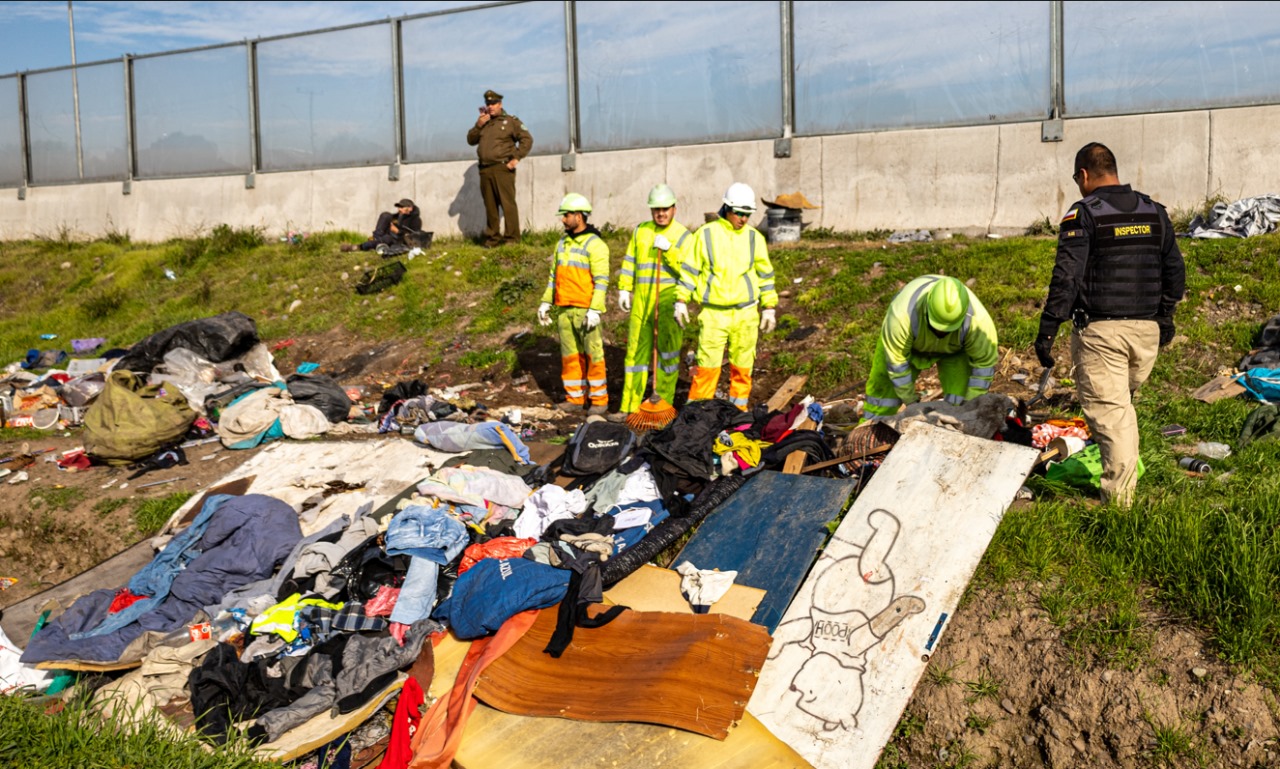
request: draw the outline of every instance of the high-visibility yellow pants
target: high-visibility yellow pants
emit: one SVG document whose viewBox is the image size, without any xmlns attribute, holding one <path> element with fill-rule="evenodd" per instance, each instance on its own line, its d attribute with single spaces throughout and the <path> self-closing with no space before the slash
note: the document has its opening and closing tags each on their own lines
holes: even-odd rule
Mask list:
<svg viewBox="0 0 1280 769">
<path fill-rule="evenodd" d="M 698 315 L 700 325 L 696 365 L 693 371 L 689 401 L 710 399 L 714 397 L 716 386 L 720 376 L 726 343 L 729 350 L 730 372 L 729 400 L 745 411 L 749 401 L 759 327 L 759 314 L 756 304 L 744 308 L 724 309 L 703 307 Z"/>
<path fill-rule="evenodd" d="M 654 293 L 642 294 L 638 292 L 633 295 L 633 303 L 629 321 L 624 383 L 619 411 L 628 413 L 636 411 L 645 398 L 652 364 L 654 314 L 653 309 Z M 658 369 L 655 388 L 658 395 L 669 404 L 673 403 L 678 377 L 680 352 L 684 334 L 674 318 L 674 289 L 658 296 Z"/>
<path fill-rule="evenodd" d="M 954 405 L 964 404 L 971 376 L 970 359 L 966 353 L 961 352 L 941 357 L 914 353 L 909 360 L 908 374 L 913 385 L 921 372 L 936 364 L 944 400 Z M 866 387 L 866 396 L 863 410 L 864 416 L 888 416 L 897 413 L 902 403 L 891 381 L 882 340 L 877 342 Z"/>
<path fill-rule="evenodd" d="M 584 405 L 588 396 L 592 406 L 607 406 L 607 384 L 602 330 L 600 326 L 587 330 L 584 326 L 587 308 L 561 307 L 557 319 L 562 361 L 562 381 L 569 403 Z"/>
</svg>

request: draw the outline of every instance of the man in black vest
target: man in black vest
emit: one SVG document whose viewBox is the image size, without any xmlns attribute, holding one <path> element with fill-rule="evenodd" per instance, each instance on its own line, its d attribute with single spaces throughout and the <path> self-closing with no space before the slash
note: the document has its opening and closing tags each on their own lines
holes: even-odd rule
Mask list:
<svg viewBox="0 0 1280 769">
<path fill-rule="evenodd" d="M 1035 345 L 1036 356 L 1044 367 L 1053 367 L 1052 344 L 1062 322 L 1073 321 L 1071 348 L 1080 403 L 1102 458 L 1101 501 L 1129 507 L 1136 487 L 1140 437 L 1131 397 L 1152 371 L 1158 348 L 1169 343 L 1174 335 L 1173 314 L 1185 288 L 1185 267 L 1165 207 L 1119 182 L 1115 157 L 1104 144 L 1089 143 L 1076 154 L 1073 178 L 1083 198 L 1072 206 L 1061 222 L 1056 260 Z"/>
</svg>

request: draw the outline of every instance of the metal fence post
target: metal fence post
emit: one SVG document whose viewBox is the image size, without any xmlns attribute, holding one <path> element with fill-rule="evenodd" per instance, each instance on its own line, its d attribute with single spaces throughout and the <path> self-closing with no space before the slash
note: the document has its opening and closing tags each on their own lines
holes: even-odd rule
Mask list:
<svg viewBox="0 0 1280 769">
<path fill-rule="evenodd" d="M 1063 116 L 1065 108 L 1064 85 L 1064 41 L 1063 0 L 1050 0 L 1050 65 L 1049 69 L 1050 79 L 1050 96 L 1051 100 L 1049 118 L 1042 122 L 1042 142 L 1063 142 Z"/>
<path fill-rule="evenodd" d="M 392 79 L 394 160 L 388 170 L 388 181 L 398 181 L 400 177 L 401 163 L 406 154 L 406 137 L 404 113 L 403 80 L 403 60 L 402 19 L 395 19 L 390 22 L 391 28 Z"/>
<path fill-rule="evenodd" d="M 794 91 L 794 8 L 792 0 L 780 0 L 780 19 L 781 87 L 783 136 L 774 142 L 774 158 L 789 158 L 791 154 L 792 138 L 794 131 L 794 110 L 795 106 Z"/>
<path fill-rule="evenodd" d="M 31 180 L 31 155 L 30 140 L 28 128 L 28 117 L 26 91 L 27 87 L 27 76 L 23 74 L 18 74 L 18 98 L 21 162 L 23 179 L 17 194 L 18 200 L 25 200 Z"/>
<path fill-rule="evenodd" d="M 569 152 L 561 157 L 562 172 L 574 171 L 576 167 L 576 153 L 580 145 L 579 100 L 577 70 L 576 5 L 573 0 L 565 0 L 564 5 L 567 78 L 567 92 L 569 147 Z"/>
<path fill-rule="evenodd" d="M 256 71 L 256 41 L 246 41 L 247 71 L 248 124 L 249 132 L 249 158 L 250 168 L 245 178 L 245 189 L 253 189 L 256 185 L 256 173 L 260 164 L 260 148 L 258 119 L 258 93 Z"/>
<path fill-rule="evenodd" d="M 135 110 L 133 96 L 133 58 L 126 53 L 122 58 L 123 72 L 124 98 L 124 115 L 126 162 L 125 177 L 122 183 L 122 194 L 127 195 L 131 194 L 131 185 L 136 172 Z"/>
</svg>

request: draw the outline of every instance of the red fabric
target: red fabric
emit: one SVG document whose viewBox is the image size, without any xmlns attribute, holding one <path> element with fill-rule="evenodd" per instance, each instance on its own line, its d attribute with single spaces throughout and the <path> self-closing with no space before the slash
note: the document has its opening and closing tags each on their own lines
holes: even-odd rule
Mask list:
<svg viewBox="0 0 1280 769">
<path fill-rule="evenodd" d="M 108 614 L 118 612 L 138 601 L 148 597 L 131 593 L 127 588 L 122 588 L 116 593 L 108 610 Z"/>
<path fill-rule="evenodd" d="M 72 377 L 65 373 L 56 373 L 48 375 L 48 378 L 56 381 L 60 383 L 64 384 L 72 379 Z"/>
<path fill-rule="evenodd" d="M 380 585 L 374 598 L 367 602 L 364 607 L 364 613 L 368 617 L 390 616 L 400 594 L 401 588 L 392 587 L 388 585 Z"/>
<path fill-rule="evenodd" d="M 796 404 L 787 413 L 776 415 L 769 419 L 761 435 L 761 439 L 773 443 L 779 442 L 785 437 L 792 432 L 791 427 L 800 413 L 805 407 L 800 404 Z"/>
<path fill-rule="evenodd" d="M 488 665 L 507 651 L 532 627 L 540 610 L 529 610 L 515 615 L 506 621 L 495 635 L 473 641 L 447 697 L 441 697 L 431 706 L 412 742 L 414 756 L 410 764 L 410 769 L 449 769 L 460 745 L 466 724 L 478 701 L 473 694 L 481 674 Z"/>
<path fill-rule="evenodd" d="M 498 537 L 483 543 L 472 544 L 466 548 L 458 569 L 459 577 L 478 562 L 486 558 L 496 558 L 505 559 L 521 557 L 525 551 L 537 543 L 538 539 L 530 538 Z"/>
<path fill-rule="evenodd" d="M 425 701 L 423 690 L 418 682 L 413 678 L 409 678 L 404 683 L 393 719 L 389 744 L 383 759 L 376 769 L 406 769 L 413 756 L 411 741 L 419 726 L 422 716 L 420 707 Z"/>
<path fill-rule="evenodd" d="M 63 457 L 57 460 L 57 466 L 63 469 L 70 470 L 88 470 L 91 466 L 91 460 L 83 450 L 64 455 Z"/>
</svg>

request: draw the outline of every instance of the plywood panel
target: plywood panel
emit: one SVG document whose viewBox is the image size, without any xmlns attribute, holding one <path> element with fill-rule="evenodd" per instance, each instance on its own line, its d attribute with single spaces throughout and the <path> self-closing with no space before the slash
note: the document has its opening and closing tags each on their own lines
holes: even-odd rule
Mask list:
<svg viewBox="0 0 1280 769">
<path fill-rule="evenodd" d="M 770 654 L 748 708 L 765 726 L 819 769 L 871 769 L 892 733 L 968 583 L 1006 509 L 1038 457 L 1035 449 L 971 437 L 927 425 L 910 426 L 851 508 L 777 628 Z"/>
<path fill-rule="evenodd" d="M 646 563 L 638 570 L 619 582 L 603 594 L 607 603 L 627 606 L 637 611 L 656 612 L 671 612 L 693 614 L 693 609 L 680 591 L 681 575 L 674 571 Z M 746 620 L 750 620 L 767 594 L 763 590 L 734 583 L 723 597 L 714 603 L 708 611 L 712 614 L 724 614 Z"/>
</svg>

